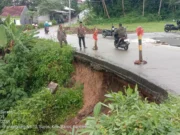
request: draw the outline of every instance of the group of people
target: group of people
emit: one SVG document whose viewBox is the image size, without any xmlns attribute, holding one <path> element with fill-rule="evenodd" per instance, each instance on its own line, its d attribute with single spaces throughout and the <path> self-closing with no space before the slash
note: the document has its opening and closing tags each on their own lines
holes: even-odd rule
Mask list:
<svg viewBox="0 0 180 135">
<path fill-rule="evenodd" d="M 81 21 L 77 30 L 77 34 L 79 41 L 79 46 L 81 50 L 82 48 L 82 44 L 80 43 L 83 43 L 84 50 L 85 49 L 87 48 L 85 42 L 85 36 L 86 32 L 84 27 L 83 26 Z M 67 36 L 65 30 L 64 30 L 62 25 L 60 23 L 59 28 L 57 32 L 57 38 L 59 42 L 61 47 L 62 47 L 64 41 L 65 44 L 69 44 L 67 42 Z M 98 32 L 97 28 L 94 29 L 93 38 L 95 41 L 94 45 L 93 50 L 98 50 L 97 43 L 98 37 L 97 39 L 98 33 Z"/>
<path fill-rule="evenodd" d="M 79 46 L 81 50 L 82 48 L 81 41 L 83 42 L 83 46 L 85 50 L 87 48 L 85 42 L 85 36 L 86 32 L 84 27 L 83 26 L 81 21 L 77 30 L 77 35 L 79 39 Z M 66 36 L 67 37 L 66 33 L 61 24 L 60 23 L 59 28 L 57 32 L 57 38 L 59 42 L 61 47 L 62 47 L 63 41 L 66 45 L 67 44 L 67 40 Z M 119 43 L 120 41 L 122 36 L 123 37 L 125 35 L 126 31 L 124 27 L 122 27 L 122 24 L 119 24 L 119 29 L 116 29 L 118 30 L 114 33 L 118 34 L 119 38 Z M 94 43 L 94 47 L 91 49 L 95 50 L 98 50 L 97 42 L 98 38 L 98 30 L 95 26 L 93 34 Z"/>
</svg>

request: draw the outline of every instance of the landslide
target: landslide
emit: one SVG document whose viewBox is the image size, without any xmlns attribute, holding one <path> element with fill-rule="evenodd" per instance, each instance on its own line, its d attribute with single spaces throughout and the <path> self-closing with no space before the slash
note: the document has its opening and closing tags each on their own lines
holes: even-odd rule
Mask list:
<svg viewBox="0 0 180 135">
<path fill-rule="evenodd" d="M 101 71 L 95 70 L 88 64 L 84 63 L 81 61 L 75 60 L 73 64 L 74 66 L 75 71 L 74 72 L 71 79 L 71 82 L 75 83 L 79 83 L 83 85 L 84 86 L 83 93 L 83 100 L 84 104 L 82 108 L 78 113 L 76 117 L 66 122 L 64 125 L 69 126 L 83 126 L 84 124 L 81 120 L 90 115 L 92 115 L 93 109 L 96 103 L 97 103 L 100 101 L 104 102 L 105 97 L 104 95 L 109 92 L 114 91 L 112 92 L 124 91 L 125 88 L 129 86 L 133 88 L 135 87 L 135 85 L 122 79 L 114 74 L 106 71 L 107 72 L 100 70 Z M 146 93 L 141 89 L 139 87 L 139 91 L 140 95 L 144 98 L 147 97 L 150 102 L 153 98 L 153 96 L 148 93 Z M 104 108 L 103 113 L 108 113 L 108 110 Z"/>
</svg>

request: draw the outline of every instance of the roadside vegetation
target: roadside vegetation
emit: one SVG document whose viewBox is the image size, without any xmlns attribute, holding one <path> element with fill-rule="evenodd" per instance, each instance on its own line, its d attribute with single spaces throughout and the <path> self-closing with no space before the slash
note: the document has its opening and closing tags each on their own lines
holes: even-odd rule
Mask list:
<svg viewBox="0 0 180 135">
<path fill-rule="evenodd" d="M 99 28 L 100 29 L 111 29 L 112 25 L 113 26 L 117 28 L 118 28 L 119 23 L 122 23 L 125 28 L 126 26 L 127 30 L 127 31 L 134 32 L 138 26 L 142 26 L 144 28 L 145 32 L 163 32 L 165 24 L 175 24 L 176 26 L 176 20 L 170 18 L 164 19 L 160 19 L 156 16 L 152 14 L 149 15 L 145 17 L 145 16 L 143 17 L 142 15 L 138 15 L 136 12 L 134 13 L 127 14 L 126 16 L 116 17 L 109 18 L 98 16 L 95 12 L 91 10 L 88 15 L 87 14 L 83 20 L 84 26 L 91 29 L 95 27 Z M 78 24 L 76 24 L 72 26 L 77 28 Z"/>
<path fill-rule="evenodd" d="M 128 32 L 135 32 L 137 27 L 139 26 L 143 27 L 145 33 L 146 32 L 164 32 L 164 26 L 166 23 L 175 24 L 176 26 L 176 23 L 172 21 L 161 21 L 157 22 L 146 22 L 132 23 L 128 23 L 126 22 L 122 23 L 124 27 L 126 27 Z M 112 25 L 116 28 L 120 27 L 119 26 L 119 23 L 121 23 L 121 21 L 117 19 L 115 20 L 117 21 L 108 22 L 107 19 L 103 19 L 104 22 L 100 23 L 96 22 L 98 23 L 93 23 L 89 25 L 88 26 L 85 22 L 84 26 L 90 29 L 94 29 L 92 28 L 97 27 L 99 29 L 111 29 Z M 76 24 L 71 27 L 78 27 L 79 25 L 80 24 Z"/>
<path fill-rule="evenodd" d="M 23 134 L 31 135 L 35 135 L 44 134 L 49 131 L 55 132 L 59 127 L 62 124 L 68 119 L 74 117 L 79 109 L 82 107 L 82 85 L 75 85 L 70 88 L 66 88 L 66 84 L 67 85 L 73 71 L 72 61 L 73 59 L 73 51 L 70 46 L 66 46 L 62 48 L 59 47 L 59 44 L 50 40 L 39 39 L 35 37 L 36 32 L 32 31 L 21 31 L 21 29 L 16 28 L 15 24 L 10 24 L 10 18 L 8 17 L 3 24 L 0 25 L 1 30 L 0 43 L 1 56 L 0 67 L 0 114 L 1 118 L 0 127 L 0 134 L 11 135 L 25 135 Z M 56 94 L 51 94 L 51 91 L 46 86 L 52 81 L 58 83 L 59 86 Z M 56 128 L 51 126 L 57 126 Z"/>
<path fill-rule="evenodd" d="M 145 0 L 101 0 L 90 0 L 88 1 L 87 2 L 87 6 L 97 17 L 110 18 L 108 19 L 115 18 L 119 18 L 119 19 L 124 17 L 126 19 L 127 16 L 131 21 L 131 18 L 129 17 L 134 17 L 134 18 L 133 21 L 137 22 L 134 19 L 137 18 L 141 23 L 141 20 L 152 21 L 157 21 L 171 19 L 179 19 L 180 11 L 180 1 L 178 0 L 153 0 L 149 1 Z"/>
<path fill-rule="evenodd" d="M 111 29 L 112 25 L 113 25 L 118 28 L 118 24 L 121 23 L 126 27 L 128 27 L 127 30 L 128 31 L 134 32 L 135 30 L 138 26 L 142 26 L 143 27 L 145 32 L 163 32 L 164 30 L 164 25 L 167 23 L 171 23 L 176 25 L 176 20 L 180 19 L 179 17 L 180 15 L 180 1 L 178 0 L 153 0 L 149 1 L 145 0 L 138 1 L 140 0 L 130 0 L 126 1 L 124 0 L 113 0 L 109 1 L 105 0 L 90 0 L 86 2 L 86 4 L 82 6 L 82 9 L 86 9 L 83 7 L 85 7 L 89 10 L 89 14 L 86 14 L 84 18 L 83 17 L 83 21 L 86 27 L 90 28 L 94 28 L 95 26 L 100 29 Z"/>
<path fill-rule="evenodd" d="M 143 27 L 145 32 L 163 32 L 165 24 L 172 24 L 176 25 L 176 20 L 173 21 L 173 19 L 164 19 L 166 20 L 159 19 L 152 14 L 146 17 L 140 16 L 142 15 L 133 14 L 129 14 L 125 16 L 119 17 L 114 17 L 109 19 L 107 18 L 101 17 L 97 15 L 92 11 L 90 11 L 90 13 L 84 17 L 83 22 L 84 26 L 90 29 L 92 29 L 95 27 L 97 27 L 99 29 L 111 29 L 112 25 L 113 26 L 116 28 L 120 27 L 119 26 L 119 23 L 122 23 L 124 27 L 126 27 L 128 32 L 135 32 L 136 28 L 139 26 Z M 77 24 L 72 25 L 72 27 L 77 27 L 79 26 L 78 22 Z"/>
<path fill-rule="evenodd" d="M 23 31 L 23 28 L 17 28 L 14 24 L 10 24 L 9 16 L 4 23 L 0 22 L 0 72 L 0 113 L 1 117 L 0 128 L 0 134 L 9 135 L 54 135 L 58 134 L 59 126 L 69 119 L 75 116 L 83 104 L 83 96 L 82 92 L 83 86 L 75 84 L 70 88 L 66 88 L 73 71 L 73 51 L 71 47 L 67 46 L 60 48 L 58 43 L 49 40 L 39 39 L 34 36 L 38 33 L 34 31 Z M 146 100 L 142 100 L 136 88 L 133 90 L 129 87 L 125 93 L 120 92 L 116 93 L 110 93 L 106 95 L 107 98 L 105 103 L 99 103 L 95 106 L 93 116 L 85 119 L 86 128 L 78 131 L 73 130 L 71 134 L 75 134 L 108 135 L 125 135 L 129 134 L 138 135 L 176 135 L 180 134 L 180 98 L 170 96 L 167 100 L 160 104 L 150 103 Z M 120 0 L 105 1 L 107 10 L 105 10 L 105 4 L 103 7 L 101 2 L 97 0 L 93 0 L 97 3 L 87 3 L 92 12 L 85 18 L 84 22 L 87 27 L 92 28 L 96 27 L 102 29 L 110 29 L 113 24 L 116 28 L 120 22 L 130 31 L 135 31 L 136 27 L 140 25 L 144 28 L 145 32 L 162 32 L 165 22 L 172 23 L 172 19 L 178 18 L 180 11 L 177 5 L 177 1 L 161 0 L 157 4 L 156 0 L 147 1 L 131 0 L 128 1 Z M 56 7 L 62 8 L 59 0 L 51 0 L 51 4 L 47 4 L 48 1 L 43 1 L 39 0 L 36 5 L 40 6 L 42 14 Z M 56 94 L 52 94 L 46 86 L 52 81 L 58 83 L 59 86 Z M 3 4 L 11 5 L 11 0 L 3 0 Z M 109 112 L 104 114 L 101 108 L 108 108 Z M 68 5 L 67 0 L 64 0 L 64 5 Z M 35 9 L 31 4 L 29 8 Z M 0 9 L 5 5 L 0 4 Z"/>
<path fill-rule="evenodd" d="M 178 97 L 174 97 L 170 96 L 167 100 L 160 104 L 150 103 L 146 100 L 142 100 L 139 94 L 137 87 L 136 86 L 135 90 L 129 88 L 125 90 L 125 95 L 121 91 L 117 93 L 111 93 L 104 95 L 107 97 L 106 104 L 102 103 L 98 103 L 94 108 L 93 116 L 86 118 L 86 128 L 77 131 L 77 132 L 73 131 L 73 135 L 77 134 L 78 135 L 90 134 L 95 135 L 152 135 L 180 135 L 180 98 Z M 101 113 L 103 108 L 108 108 L 109 112 L 106 114 Z"/>
</svg>

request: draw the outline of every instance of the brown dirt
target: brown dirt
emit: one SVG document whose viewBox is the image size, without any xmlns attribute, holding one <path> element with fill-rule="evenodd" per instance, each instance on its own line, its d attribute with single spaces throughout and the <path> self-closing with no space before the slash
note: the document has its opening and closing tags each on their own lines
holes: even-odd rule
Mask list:
<svg viewBox="0 0 180 135">
<path fill-rule="evenodd" d="M 100 101 L 104 101 L 105 97 L 104 95 L 109 91 L 113 91 L 116 92 L 120 90 L 124 90 L 125 87 L 128 87 L 128 85 L 133 88 L 134 88 L 134 85 L 121 79 L 113 74 L 108 72 L 101 71 L 97 71 L 93 69 L 88 65 L 84 64 L 79 61 L 77 61 L 73 63 L 74 65 L 75 71 L 73 75 L 72 74 L 72 78 L 71 82 L 80 83 L 84 85 L 83 94 L 83 98 L 84 104 L 82 108 L 78 113 L 76 117 L 64 123 L 64 125 L 69 126 L 84 126 L 84 122 L 81 121 L 86 117 L 92 115 L 93 109 L 96 103 L 97 103 Z M 152 98 L 153 97 L 142 90 L 140 89 L 140 95 L 143 97 L 148 97 Z M 103 108 L 102 113 L 106 113 L 107 114 L 109 110 L 107 108 Z M 68 129 L 66 130 L 70 131 L 73 129 Z M 60 135 L 64 135 L 65 134 L 59 133 Z"/>
<path fill-rule="evenodd" d="M 96 103 L 105 99 L 105 92 L 106 94 L 108 90 L 114 90 L 118 91 L 118 90 L 123 88 L 123 84 L 122 86 L 121 83 L 117 83 L 119 84 L 115 86 L 117 80 L 111 76 L 110 77 L 107 73 L 93 70 L 91 67 L 81 63 L 74 63 L 75 72 L 74 73 L 72 77 L 72 82 L 80 83 L 84 85 L 83 94 L 83 100 L 84 104 L 81 110 L 78 112 L 77 117 L 74 118 L 66 122 L 64 125 L 69 126 L 82 126 L 85 124 L 81 120 L 85 118 L 86 116 L 91 115 L 92 115 L 93 109 Z M 107 113 L 108 111 L 108 109 L 103 108 L 103 113 Z M 67 129 L 69 131 L 73 129 Z M 64 134 L 60 133 L 58 134 L 62 135 Z"/>
<path fill-rule="evenodd" d="M 104 83 L 104 76 L 102 72 L 95 71 L 91 70 L 91 68 L 79 63 L 77 65 L 75 62 L 74 67 L 75 65 L 75 71 L 76 71 L 74 75 L 73 74 L 73 79 L 77 82 L 84 84 L 84 88 L 83 92 L 84 98 L 84 105 L 82 109 L 80 110 L 78 114 L 80 117 L 85 116 L 90 113 L 92 112 L 94 105 L 98 102 L 103 100 L 104 98 L 104 94 L 106 93 L 106 89 Z"/>
</svg>

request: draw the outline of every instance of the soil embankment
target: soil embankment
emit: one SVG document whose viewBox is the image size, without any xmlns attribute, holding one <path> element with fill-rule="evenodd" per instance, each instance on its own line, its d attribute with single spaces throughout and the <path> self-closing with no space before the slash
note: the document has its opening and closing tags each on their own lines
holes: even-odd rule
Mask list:
<svg viewBox="0 0 180 135">
<path fill-rule="evenodd" d="M 78 113 L 76 117 L 66 122 L 64 125 L 73 127 L 74 126 L 82 126 L 85 124 L 81 122 L 81 120 L 90 115 L 92 115 L 94 105 L 100 101 L 104 101 L 105 97 L 104 95 L 109 92 L 114 91 L 112 92 L 124 91 L 125 88 L 129 86 L 133 89 L 137 83 L 138 85 L 138 89 L 141 96 L 141 97 L 146 98 L 150 101 L 154 101 L 158 103 L 164 98 L 162 97 L 166 97 L 166 92 L 165 92 L 159 88 L 159 89 L 153 91 L 153 90 L 150 89 L 157 88 L 159 87 L 153 86 L 149 89 L 146 88 L 148 87 L 144 87 L 145 85 L 149 86 L 149 83 L 144 80 L 143 79 L 144 84 L 143 85 L 139 85 L 139 83 L 134 82 L 124 78 L 124 76 L 119 76 L 117 71 L 116 74 L 106 67 L 107 66 L 110 68 L 112 68 L 109 64 L 106 65 L 102 63 L 95 60 L 94 58 L 91 60 L 86 59 L 85 56 L 83 57 L 76 53 L 75 58 L 74 63 L 73 63 L 75 70 L 72 76 L 72 82 L 77 83 L 83 84 L 84 87 L 83 92 L 83 98 L 84 104 L 82 108 Z M 102 111 L 105 113 L 108 113 L 108 109 Z M 118 71 L 117 69 L 114 68 L 112 69 Z"/>
<path fill-rule="evenodd" d="M 129 86 L 133 88 L 136 87 L 134 86 L 136 85 L 126 81 L 112 73 L 103 71 L 101 70 L 96 70 L 92 67 L 86 64 L 81 63 L 80 61 L 75 61 L 77 62 L 74 62 L 75 71 L 72 77 L 72 80 L 77 83 L 83 84 L 84 88 L 83 90 L 84 104 L 83 108 L 79 111 L 78 115 L 79 117 L 83 117 L 88 115 L 93 111 L 94 105 L 100 101 L 103 101 L 105 98 L 105 94 L 112 91 L 115 92 L 122 91 Z M 144 92 L 143 89 L 139 88 L 140 95 L 144 98 L 148 98 L 149 101 L 153 101 L 153 95 L 152 95 L 149 93 Z"/>
</svg>

